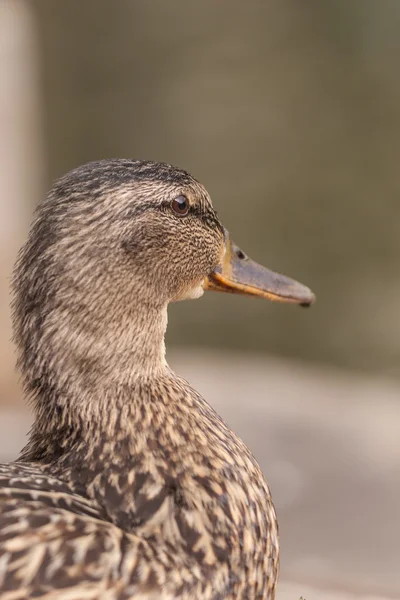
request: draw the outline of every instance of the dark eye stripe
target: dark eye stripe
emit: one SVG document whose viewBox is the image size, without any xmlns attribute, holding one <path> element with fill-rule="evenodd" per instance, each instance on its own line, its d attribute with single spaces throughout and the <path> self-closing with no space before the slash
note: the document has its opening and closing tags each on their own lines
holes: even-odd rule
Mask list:
<svg viewBox="0 0 400 600">
<path fill-rule="evenodd" d="M 205 210 L 196 205 L 191 208 L 191 213 L 199 218 L 209 227 L 223 232 L 224 230 L 223 226 L 221 225 L 220 221 L 216 212 L 212 207 L 208 206 Z"/>
<path fill-rule="evenodd" d="M 218 230 L 223 233 L 224 229 L 218 217 L 217 213 L 214 208 L 207 204 L 202 206 L 197 203 L 190 205 L 189 203 L 189 209 L 188 214 L 198 218 L 209 227 L 215 230 Z M 171 210 L 172 206 L 172 201 L 164 201 L 161 206 L 163 210 Z M 186 197 L 181 195 L 176 198 Z"/>
</svg>

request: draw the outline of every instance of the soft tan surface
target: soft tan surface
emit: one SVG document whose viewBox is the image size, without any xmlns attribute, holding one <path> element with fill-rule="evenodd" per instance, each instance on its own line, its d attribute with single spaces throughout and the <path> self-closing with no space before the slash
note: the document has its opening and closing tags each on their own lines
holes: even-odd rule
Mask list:
<svg viewBox="0 0 400 600">
<path fill-rule="evenodd" d="M 386 600 L 385 596 L 379 596 L 364 594 L 355 594 L 342 591 L 335 591 L 325 590 L 321 588 L 316 588 L 295 583 L 284 582 L 282 581 L 278 587 L 276 598 L 276 600 L 299 600 L 300 596 L 300 592 L 303 600 Z"/>
</svg>

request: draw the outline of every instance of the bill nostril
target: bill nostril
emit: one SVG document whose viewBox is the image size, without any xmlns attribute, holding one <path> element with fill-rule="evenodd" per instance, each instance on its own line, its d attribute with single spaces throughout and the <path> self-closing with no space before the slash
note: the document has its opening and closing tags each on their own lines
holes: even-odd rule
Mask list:
<svg viewBox="0 0 400 600">
<path fill-rule="evenodd" d="M 243 260 L 247 258 L 246 254 L 240 249 L 238 247 L 235 252 L 237 257 L 241 260 Z"/>
</svg>

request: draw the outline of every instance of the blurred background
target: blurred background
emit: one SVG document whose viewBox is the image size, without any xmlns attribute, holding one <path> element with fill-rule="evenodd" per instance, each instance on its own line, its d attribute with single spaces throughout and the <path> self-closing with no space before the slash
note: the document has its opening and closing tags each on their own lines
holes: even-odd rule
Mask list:
<svg viewBox="0 0 400 600">
<path fill-rule="evenodd" d="M 307 600 L 400 597 L 400 317 L 400 164 L 400 2 L 396 0 L 251 0 L 153 1 L 135 0 L 0 0 L 0 328 L 0 460 L 13 460 L 24 443 L 31 417 L 23 402 L 14 365 L 9 308 L 9 282 L 15 256 L 27 233 L 34 208 L 56 177 L 87 160 L 121 156 L 166 161 L 189 170 L 207 186 L 222 220 L 236 241 L 253 259 L 308 284 L 317 295 L 317 304 L 308 310 L 232 296 L 206 294 L 202 300 L 171 306 L 168 341 L 170 363 L 194 384 L 252 448 L 270 482 L 280 520 L 282 547 L 282 581 L 277 600 L 306 596 Z"/>
</svg>

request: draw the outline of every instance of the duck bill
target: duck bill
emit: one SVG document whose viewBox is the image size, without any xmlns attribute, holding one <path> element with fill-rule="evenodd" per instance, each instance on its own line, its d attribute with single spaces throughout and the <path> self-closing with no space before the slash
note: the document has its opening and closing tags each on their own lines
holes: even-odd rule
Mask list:
<svg viewBox="0 0 400 600">
<path fill-rule="evenodd" d="M 298 304 L 302 306 L 310 306 L 315 300 L 315 296 L 309 288 L 294 280 L 265 268 L 248 258 L 233 241 L 232 242 L 226 233 L 226 250 L 223 263 L 214 270 L 206 279 L 203 286 L 206 290 L 262 297 L 270 300 Z"/>
</svg>

